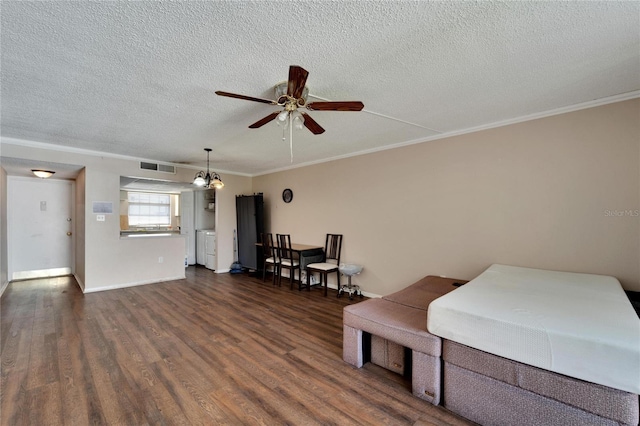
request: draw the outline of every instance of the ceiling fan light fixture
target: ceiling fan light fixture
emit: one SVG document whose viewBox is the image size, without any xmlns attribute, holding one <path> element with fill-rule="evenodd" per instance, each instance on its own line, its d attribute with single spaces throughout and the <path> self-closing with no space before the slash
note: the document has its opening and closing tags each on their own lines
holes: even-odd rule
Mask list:
<svg viewBox="0 0 640 426">
<path fill-rule="evenodd" d="M 216 95 L 279 106 L 284 109 L 279 112 L 273 112 L 247 127 L 257 129 L 272 121 L 276 122 L 283 130 L 283 140 L 285 140 L 285 130 L 289 130 L 289 139 L 293 137 L 293 129 L 299 130 L 305 127 L 316 136 L 322 134 L 326 131 L 309 115 L 303 112 L 300 117 L 293 114 L 301 108 L 311 111 L 362 111 L 365 105 L 360 101 L 314 101 L 307 103 L 307 98 L 309 94 L 309 90 L 306 84 L 309 72 L 297 65 L 290 65 L 289 70 L 289 79 L 274 86 L 276 101 L 216 90 Z"/>
<path fill-rule="evenodd" d="M 285 109 L 276 116 L 276 122 L 279 126 L 283 128 L 283 131 L 287 129 L 289 124 L 289 111 Z"/>
<path fill-rule="evenodd" d="M 296 110 L 291 113 L 291 115 L 294 129 L 298 130 L 302 130 L 304 126 L 304 118 L 302 114 L 298 111 Z"/>
<path fill-rule="evenodd" d="M 212 176 L 209 170 L 209 154 L 212 150 L 208 148 L 203 149 L 207 152 L 207 168 L 206 175 L 204 171 L 200 171 L 196 174 L 194 179 L 193 184 L 199 187 L 220 189 L 224 187 L 224 183 L 223 183 L 219 174 L 214 172 Z"/>
<path fill-rule="evenodd" d="M 36 176 L 43 179 L 46 179 L 50 177 L 54 174 L 55 174 L 55 171 L 44 170 L 38 169 L 31 169 L 32 173 Z"/>
<path fill-rule="evenodd" d="M 276 118 L 278 122 L 283 123 L 284 123 L 288 120 L 289 112 L 288 110 L 282 110 L 284 111 L 280 112 Z"/>
</svg>

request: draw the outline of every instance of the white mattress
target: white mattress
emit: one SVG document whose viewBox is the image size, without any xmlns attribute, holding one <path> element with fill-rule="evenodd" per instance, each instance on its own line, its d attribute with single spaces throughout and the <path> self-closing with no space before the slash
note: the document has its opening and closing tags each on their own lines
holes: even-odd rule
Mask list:
<svg viewBox="0 0 640 426">
<path fill-rule="evenodd" d="M 640 395 L 640 321 L 618 280 L 612 277 L 596 275 L 548 271 L 495 264 L 467 284 L 431 302 L 428 309 L 427 328 L 430 333 L 489 353 L 576 378 Z"/>
</svg>

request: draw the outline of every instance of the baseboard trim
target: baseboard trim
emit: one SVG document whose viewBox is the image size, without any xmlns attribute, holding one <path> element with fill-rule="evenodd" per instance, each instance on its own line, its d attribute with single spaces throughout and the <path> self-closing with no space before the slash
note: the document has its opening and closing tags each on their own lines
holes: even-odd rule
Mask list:
<svg viewBox="0 0 640 426">
<path fill-rule="evenodd" d="M 77 274 L 74 273 L 73 275 L 78 285 L 83 293 L 85 293 L 84 288 L 85 290 L 85 286 L 83 281 L 79 278 Z"/>
<path fill-rule="evenodd" d="M 360 290 L 362 294 L 362 295 L 368 298 L 380 298 L 383 296 L 373 293 L 367 292 L 361 289 Z M 331 281 L 328 285 L 328 288 L 333 289 L 337 291 L 338 290 L 337 283 L 332 283 Z M 285 272 L 282 276 L 283 280 L 285 279 L 289 280 L 289 271 L 283 271 Z M 312 286 L 315 287 L 319 288 L 321 286 L 317 285 Z M 346 284 L 342 286 L 344 287 Z M 306 284 L 306 281 L 305 283 L 302 284 Z"/>
<path fill-rule="evenodd" d="M 185 279 L 185 275 L 180 276 L 172 277 L 167 277 L 162 279 L 136 282 L 119 284 L 110 286 L 106 286 L 94 288 L 86 288 L 82 291 L 86 294 L 89 293 L 118 289 L 139 286 L 143 285 L 154 284 L 162 282 L 172 281 Z"/>
</svg>

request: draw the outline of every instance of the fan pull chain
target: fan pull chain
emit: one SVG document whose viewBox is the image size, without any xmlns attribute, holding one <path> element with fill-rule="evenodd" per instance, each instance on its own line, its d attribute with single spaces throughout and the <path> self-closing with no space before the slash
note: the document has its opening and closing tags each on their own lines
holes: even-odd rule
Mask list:
<svg viewBox="0 0 640 426">
<path fill-rule="evenodd" d="M 290 153 L 291 163 L 293 163 L 293 126 L 292 117 L 290 113 L 289 116 L 289 130 L 290 136 L 289 134 L 290 148 Z"/>
</svg>

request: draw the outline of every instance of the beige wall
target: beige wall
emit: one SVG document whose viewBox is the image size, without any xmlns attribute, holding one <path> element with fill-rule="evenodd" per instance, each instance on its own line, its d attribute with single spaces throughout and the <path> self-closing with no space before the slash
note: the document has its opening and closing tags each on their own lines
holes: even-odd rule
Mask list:
<svg viewBox="0 0 640 426">
<path fill-rule="evenodd" d="M 493 263 L 557 270 L 612 275 L 618 278 L 626 289 L 640 292 L 640 142 L 640 99 L 623 102 L 410 146 L 257 177 L 253 181 L 253 191 L 265 193 L 267 227 L 273 232 L 292 234 L 293 241 L 301 243 L 323 243 L 325 232 L 344 233 L 343 261 L 363 264 L 366 270 L 354 280 L 368 293 L 382 295 L 393 292 L 429 274 L 471 279 Z M 287 205 L 280 199 L 284 188 L 292 188 L 294 195 L 293 202 Z"/>
</svg>

